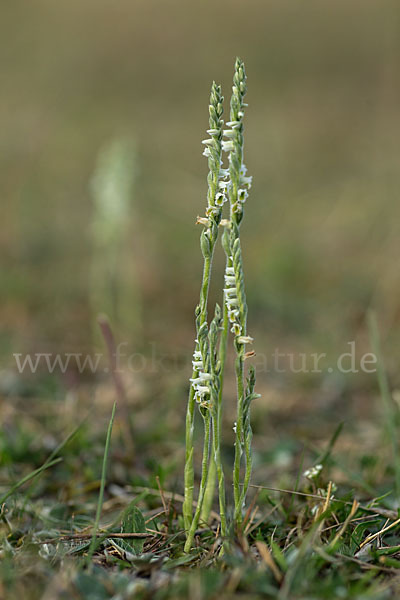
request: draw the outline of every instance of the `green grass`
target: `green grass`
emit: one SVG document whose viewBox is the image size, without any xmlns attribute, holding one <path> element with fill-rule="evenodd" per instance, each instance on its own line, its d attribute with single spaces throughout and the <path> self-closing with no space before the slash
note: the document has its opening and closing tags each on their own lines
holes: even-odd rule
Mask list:
<svg viewBox="0 0 400 600">
<path fill-rule="evenodd" d="M 2 12 L 1 31 L 4 106 L 0 110 L 2 191 L 0 345 L 0 597 L 13 600 L 119 598 L 316 599 L 397 597 L 400 554 L 397 525 L 399 488 L 398 267 L 399 112 L 398 107 L 398 10 L 394 2 L 333 2 L 279 0 L 238 2 L 205 0 L 195 8 L 180 0 L 166 3 L 147 1 L 117 3 L 72 0 L 67 3 L 9 2 Z M 184 554 L 183 483 L 184 407 L 193 334 L 192 313 L 198 286 L 197 242 L 194 218 L 207 189 L 198 140 L 206 124 L 204 106 L 209 80 L 224 73 L 223 88 L 230 90 L 230 62 L 236 51 L 245 59 L 252 84 L 247 119 L 247 161 L 255 182 L 242 233 L 251 331 L 257 341 L 259 358 L 257 388 L 264 398 L 253 406 L 253 472 L 242 536 L 234 531 L 232 508 L 227 511 L 226 551 L 222 557 L 216 501 L 209 521 L 195 532 L 193 550 Z M 116 391 L 110 375 L 17 375 L 12 352 L 95 350 L 89 342 L 96 313 L 90 281 L 93 268 L 99 266 L 99 292 L 107 265 L 101 258 L 93 265 L 94 204 L 90 186 L 100 149 L 126 137 L 134 142 L 135 165 L 134 205 L 127 210 L 118 274 L 113 270 L 116 339 L 129 342 L 128 352 L 142 352 L 148 363 L 142 372 L 124 376 L 126 407 L 119 403 L 111 435 L 106 435 Z M 378 374 L 289 375 L 263 372 L 261 355 L 279 346 L 282 351 L 328 352 L 331 358 L 345 351 L 348 339 L 355 339 L 360 353 L 373 349 L 379 356 Z M 221 455 L 225 466 L 233 463 L 235 381 L 229 348 L 225 375 L 226 409 L 221 424 Z M 364 317 L 369 306 L 376 307 L 381 341 L 372 318 L 369 339 Z M 338 488 L 322 515 L 317 512 L 331 480 Z M 234 506 L 232 477 L 226 470 L 227 507 Z M 302 473 L 317 464 L 324 464 L 317 480 L 308 480 Z M 215 257 L 215 281 L 223 281 L 224 259 Z M 202 469 L 199 455 L 194 462 L 196 492 Z M 154 341 L 159 368 L 156 377 L 151 363 Z M 218 300 L 218 289 L 210 284 L 210 303 Z M 145 326 L 138 329 L 128 319 L 136 315 Z"/>
<path fill-rule="evenodd" d="M 54 449 L 62 460 L 40 473 L 40 477 L 31 485 L 29 474 L 50 462 L 31 452 L 38 437 L 32 437 L 18 463 L 1 463 L 1 491 L 3 498 L 12 491 L 3 505 L 1 516 L 1 562 L 0 573 L 3 595 L 8 598 L 75 598 L 79 599 L 125 597 L 172 599 L 188 597 L 195 586 L 199 598 L 217 597 L 228 598 L 386 598 L 395 593 L 400 557 L 393 479 L 394 472 L 390 445 L 385 440 L 385 421 L 373 432 L 379 446 L 379 454 L 370 446 L 370 456 L 362 443 L 364 432 L 332 425 L 330 438 L 312 440 L 313 432 L 309 431 L 306 444 L 294 440 L 287 423 L 291 410 L 282 406 L 280 439 L 270 439 L 268 457 L 263 458 L 263 446 L 255 434 L 255 485 L 250 488 L 249 509 L 244 520 L 243 534 L 237 537 L 232 529 L 233 515 L 228 512 L 228 543 L 222 557 L 219 551 L 222 543 L 217 513 L 212 512 L 209 526 L 200 525 L 196 533 L 194 547 L 188 555 L 183 552 L 185 537 L 182 515 L 182 452 L 177 450 L 177 442 L 182 443 L 182 432 L 172 432 L 173 438 L 167 442 L 158 435 L 156 422 L 149 426 L 145 434 L 138 430 L 135 438 L 137 452 L 128 456 L 124 448 L 123 415 L 116 411 L 111 443 L 111 419 L 105 446 L 109 406 L 100 403 L 96 420 L 87 422 Z M 52 416 L 26 411 L 12 440 L 16 448 L 33 424 L 37 435 L 44 437 L 50 425 L 61 439 L 66 404 L 62 402 Z M 302 471 L 321 461 L 324 467 L 316 479 L 308 480 Z M 139 423 L 155 408 L 150 405 L 136 410 Z M 333 499 L 325 505 L 330 480 L 337 485 Z M 96 384 L 98 397 L 107 392 L 103 384 Z M 284 446 L 288 457 L 284 464 L 280 458 Z M 226 443 L 222 449 L 225 457 L 230 450 Z M 10 480 L 19 478 L 18 489 Z M 382 536 L 370 537 L 385 528 Z M 353 477 L 352 469 L 357 470 L 358 480 Z M 107 454 L 109 459 L 107 474 L 105 468 Z"/>
</svg>

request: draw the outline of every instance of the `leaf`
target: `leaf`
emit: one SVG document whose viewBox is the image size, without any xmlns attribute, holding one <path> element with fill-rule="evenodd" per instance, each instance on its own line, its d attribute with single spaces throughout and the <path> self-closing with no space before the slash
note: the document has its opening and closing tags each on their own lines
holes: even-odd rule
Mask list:
<svg viewBox="0 0 400 600">
<path fill-rule="evenodd" d="M 139 508 L 135 505 L 136 501 L 134 499 L 122 513 L 121 528 L 121 533 L 146 533 L 146 527 L 145 520 L 142 513 Z M 144 539 L 132 539 L 126 540 L 118 539 L 117 544 L 127 552 L 137 555 L 141 554 L 143 550 Z"/>
</svg>

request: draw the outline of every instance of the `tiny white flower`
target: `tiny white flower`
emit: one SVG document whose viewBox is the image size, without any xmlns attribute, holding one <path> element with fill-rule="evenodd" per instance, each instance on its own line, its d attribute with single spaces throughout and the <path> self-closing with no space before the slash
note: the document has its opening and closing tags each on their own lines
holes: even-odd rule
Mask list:
<svg viewBox="0 0 400 600">
<path fill-rule="evenodd" d="M 218 186 L 220 189 L 225 190 L 229 187 L 229 182 L 225 181 L 219 181 Z"/>
<path fill-rule="evenodd" d="M 210 139 L 206 139 L 202 140 L 202 142 L 201 143 L 207 146 L 208 146 L 212 145 L 214 140 L 211 137 Z"/>
<path fill-rule="evenodd" d="M 227 268 L 226 266 L 226 271 L 225 271 L 227 275 L 234 276 L 235 274 L 234 267 L 230 266 L 228 266 Z M 231 256 L 230 259 L 232 260 Z"/>
<path fill-rule="evenodd" d="M 210 374 L 204 373 L 199 373 L 199 377 L 190 379 L 190 380 L 194 386 L 199 386 L 204 383 L 212 379 L 212 377 Z"/>
<path fill-rule="evenodd" d="M 220 212 L 219 208 L 214 206 L 208 206 L 206 209 L 206 214 L 207 216 L 211 216 L 212 215 L 217 216 Z"/>
<path fill-rule="evenodd" d="M 234 323 L 231 328 L 231 332 L 235 334 L 237 336 L 239 336 L 241 332 L 241 327 L 238 323 Z"/>
<path fill-rule="evenodd" d="M 223 131 L 223 135 L 228 138 L 235 138 L 236 134 L 236 132 L 232 129 L 228 129 Z"/>
<path fill-rule="evenodd" d="M 230 152 L 234 150 L 236 148 L 231 140 L 228 141 L 222 141 L 222 150 L 225 152 Z"/>
<path fill-rule="evenodd" d="M 241 125 L 240 121 L 230 121 L 225 124 L 233 129 L 239 127 Z"/>
<path fill-rule="evenodd" d="M 236 280 L 234 276 L 226 275 L 225 276 L 225 282 L 228 287 L 230 286 L 234 286 L 236 284 Z"/>
<path fill-rule="evenodd" d="M 248 196 L 248 193 L 246 189 L 240 188 L 238 191 L 238 198 L 240 201 L 241 202 L 245 202 Z"/>
<path fill-rule="evenodd" d="M 203 396 L 210 393 L 210 388 L 207 386 L 205 386 L 197 385 L 195 389 L 196 389 L 196 393 L 198 397 L 202 397 Z"/>
<path fill-rule="evenodd" d="M 245 186 L 249 189 L 251 187 L 252 183 L 252 176 L 247 177 L 243 176 L 241 176 L 240 179 L 240 184 Z"/>
<path fill-rule="evenodd" d="M 217 129 L 208 129 L 207 132 L 209 135 L 217 135 L 219 134 L 219 130 Z"/>
<path fill-rule="evenodd" d="M 237 422 L 234 422 L 233 429 L 234 433 L 236 433 L 237 429 Z"/>
<path fill-rule="evenodd" d="M 202 155 L 206 157 L 210 157 L 211 155 L 210 149 L 207 147 L 206 147 L 203 152 Z"/>
<path fill-rule="evenodd" d="M 229 308 L 233 306 L 237 306 L 239 305 L 239 301 L 237 297 L 228 298 L 226 299 L 226 303 Z"/>
<path fill-rule="evenodd" d="M 236 309 L 232 310 L 228 308 L 228 315 L 230 322 L 234 323 L 239 317 L 240 315 L 239 310 Z"/>
<path fill-rule="evenodd" d="M 228 300 L 231 297 L 236 297 L 237 292 L 236 287 L 232 287 L 230 288 L 224 288 L 224 290 L 223 290 L 227 297 Z"/>
<path fill-rule="evenodd" d="M 245 344 L 249 344 L 253 343 L 254 340 L 253 339 L 251 336 L 240 336 L 238 339 L 239 343 Z"/>
<path fill-rule="evenodd" d="M 319 464 L 318 464 L 306 470 L 303 474 L 305 477 L 311 480 L 316 478 L 319 475 L 323 468 L 323 465 Z"/>
<path fill-rule="evenodd" d="M 227 199 L 224 193 L 218 192 L 215 197 L 215 201 L 218 206 L 223 206 Z"/>
<path fill-rule="evenodd" d="M 193 368 L 198 371 L 203 368 L 203 364 L 202 360 L 198 361 L 192 361 Z"/>
</svg>

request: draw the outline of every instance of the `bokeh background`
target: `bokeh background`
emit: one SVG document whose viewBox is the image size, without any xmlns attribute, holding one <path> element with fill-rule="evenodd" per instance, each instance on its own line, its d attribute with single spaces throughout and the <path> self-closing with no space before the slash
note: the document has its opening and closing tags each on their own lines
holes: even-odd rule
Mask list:
<svg viewBox="0 0 400 600">
<path fill-rule="evenodd" d="M 258 355 L 271 355 L 276 347 L 282 352 L 326 352 L 330 366 L 354 339 L 358 356 L 371 350 L 364 314 L 373 306 L 380 325 L 386 365 L 394 387 L 398 386 L 399 326 L 400 118 L 400 27 L 398 2 L 387 0 L 302 0 L 237 0 L 191 3 L 180 0 L 93 0 L 61 2 L 16 0 L 2 5 L 0 25 L 1 67 L 0 147 L 2 215 L 0 232 L 1 288 L 0 322 L 1 392 L 7 402 L 9 424 L 33 410 L 50 415 L 54 404 L 69 398 L 71 414 L 83 412 L 83 404 L 109 407 L 114 391 L 106 375 L 73 372 L 17 374 L 13 352 L 93 352 L 103 347 L 94 324 L 98 310 L 109 314 L 117 341 L 127 342 L 130 352 L 163 358 L 163 369 L 147 367 L 126 375 L 129 400 L 135 407 L 136 424 L 142 432 L 153 423 L 156 408 L 175 440 L 180 444 L 194 335 L 193 310 L 197 302 L 202 263 L 195 220 L 205 207 L 207 166 L 200 141 L 205 137 L 209 88 L 213 79 L 221 83 L 229 100 L 234 59 L 237 54 L 247 63 L 249 108 L 246 117 L 246 162 L 254 183 L 241 230 L 249 308 L 249 327 Z M 254 409 L 255 439 L 261 455 L 277 443 L 278 464 L 294 449 L 290 438 L 326 437 L 344 417 L 349 422 L 349 439 L 362 423 L 365 443 L 373 438 L 372 425 L 380 406 L 375 376 L 362 374 L 267 372 L 261 367 L 258 380 L 263 397 Z M 121 170 L 123 183 L 102 199 L 102 176 Z M 217 259 L 210 301 L 219 300 L 223 253 Z M 224 417 L 230 432 L 233 414 Z M 234 396 L 228 376 L 228 395 Z"/>
</svg>

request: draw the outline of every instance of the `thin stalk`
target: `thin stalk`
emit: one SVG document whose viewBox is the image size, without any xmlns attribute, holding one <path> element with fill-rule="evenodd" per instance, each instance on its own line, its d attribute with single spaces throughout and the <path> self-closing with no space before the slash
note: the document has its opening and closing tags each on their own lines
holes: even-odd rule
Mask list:
<svg viewBox="0 0 400 600">
<path fill-rule="evenodd" d="M 235 522 L 240 525 L 242 518 L 242 502 L 240 482 L 240 472 L 242 452 L 243 428 L 243 413 L 244 391 L 244 367 L 243 358 L 239 355 L 236 359 L 237 398 L 237 415 L 236 430 L 235 453 L 233 477 L 235 512 L 234 511 Z"/>
<path fill-rule="evenodd" d="M 250 483 L 252 471 L 252 456 L 251 445 L 245 442 L 245 447 L 244 445 L 245 453 L 245 471 L 240 501 L 241 506 L 243 507 L 248 490 Z M 241 523 L 241 518 L 239 518 L 239 522 Z"/>
<path fill-rule="evenodd" d="M 239 228 L 243 218 L 244 206 L 251 183 L 251 178 L 246 177 L 246 168 L 243 162 L 243 152 L 244 140 L 243 136 L 244 98 L 246 91 L 246 76 L 243 62 L 238 58 L 236 59 L 230 107 L 230 129 L 224 131 L 224 135 L 227 139 L 223 144 L 223 149 L 229 152 L 229 175 L 230 179 L 228 189 L 230 208 L 229 238 L 225 237 L 224 248 L 228 258 L 225 274 L 225 296 L 228 307 L 228 316 L 232 326 L 231 331 L 235 334 L 234 345 L 236 355 L 235 366 L 237 386 L 237 408 L 235 454 L 233 471 L 234 509 L 235 522 L 240 525 L 242 518 L 242 511 L 251 474 L 251 433 L 249 405 L 245 396 L 245 376 L 244 371 L 245 345 L 253 341 L 246 333 L 247 323 L 247 307 L 244 283 L 244 277 L 241 253 Z M 244 484 L 242 489 L 240 477 L 243 448 L 246 456 Z"/>
<path fill-rule="evenodd" d="M 116 402 L 114 402 L 108 427 L 104 451 L 102 469 L 100 487 L 95 520 L 92 532 L 92 537 L 86 561 L 88 568 L 91 563 L 91 560 L 96 547 L 96 541 L 97 535 L 103 503 L 105 485 L 106 479 L 108 458 L 112 431 L 116 407 Z"/>
<path fill-rule="evenodd" d="M 212 440 L 212 448 L 210 458 L 209 470 L 208 474 L 207 483 L 203 505 L 200 517 L 200 520 L 205 523 L 209 524 L 210 518 L 214 497 L 215 487 L 217 475 L 217 470 L 215 460 L 214 440 Z"/>
<path fill-rule="evenodd" d="M 204 498 L 207 483 L 210 448 L 210 428 L 211 422 L 209 410 L 206 410 L 203 417 L 204 421 L 204 440 L 203 451 L 202 470 L 200 486 L 198 500 L 196 510 L 190 526 L 185 545 L 183 550 L 187 553 L 190 552 L 194 539 L 194 536 L 198 526 Z"/>
<path fill-rule="evenodd" d="M 204 155 L 208 158 L 209 168 L 206 217 L 198 218 L 198 222 L 205 226 L 200 239 L 201 250 L 204 258 L 204 264 L 197 319 L 197 328 L 207 322 L 207 305 L 212 263 L 215 245 L 218 237 L 218 226 L 221 220 L 222 208 L 225 198 L 224 194 L 219 191 L 219 185 L 221 176 L 222 132 L 223 122 L 221 117 L 223 112 L 221 89 L 214 81 L 211 91 L 209 110 L 209 139 L 202 141 L 205 145 Z M 194 446 L 193 446 L 196 392 L 191 384 L 188 399 L 186 418 L 186 441 L 184 480 L 185 499 L 183 507 L 184 529 L 189 530 L 192 524 L 193 512 L 194 470 L 193 464 L 194 460 Z M 192 375 L 192 380 L 196 379 L 201 374 L 201 370 L 194 363 Z M 199 353 L 199 345 L 196 341 L 195 355 Z"/>
<path fill-rule="evenodd" d="M 226 510 L 225 487 L 225 480 L 221 456 L 221 443 L 222 435 L 221 431 L 222 423 L 222 405 L 224 378 L 224 372 L 226 359 L 229 324 L 227 305 L 224 300 L 223 318 L 218 353 L 218 361 L 220 366 L 219 379 L 218 401 L 216 414 L 213 415 L 213 427 L 216 433 L 213 437 L 212 452 L 212 456 L 210 463 L 209 473 L 205 498 L 203 507 L 202 516 L 204 521 L 208 522 L 211 510 L 216 480 L 217 477 L 218 483 L 219 501 L 221 524 L 221 533 L 222 537 L 226 537 Z"/>
<path fill-rule="evenodd" d="M 22 478 L 10 488 L 10 490 L 1 496 L 0 501 L 0 506 L 22 486 L 29 481 L 33 479 L 39 475 L 45 470 L 61 462 L 62 458 L 57 458 L 50 461 L 48 460 L 39 468 L 31 472 Z"/>
<path fill-rule="evenodd" d="M 367 315 L 369 334 L 373 353 L 375 354 L 377 365 L 377 375 L 380 394 L 383 402 L 387 429 L 392 449 L 392 454 L 393 466 L 395 474 L 395 492 L 397 502 L 400 502 L 400 468 L 398 444 L 398 433 L 397 429 L 398 417 L 398 410 L 395 405 L 390 390 L 389 383 L 383 360 L 379 330 L 375 313 L 371 309 Z"/>
<path fill-rule="evenodd" d="M 185 463 L 184 478 L 185 500 L 183 504 L 183 513 L 185 530 L 189 530 L 191 525 L 193 514 L 194 476 L 193 456 L 194 452 L 193 439 L 194 435 L 195 399 L 195 391 L 192 385 L 190 387 L 186 417 L 186 440 Z M 200 324 L 206 323 L 207 317 L 207 304 L 213 255 L 214 253 L 215 243 L 211 248 L 211 253 L 209 257 L 205 256 L 200 296 Z M 197 376 L 198 372 L 194 367 L 192 374 L 193 379 Z M 195 348 L 198 349 L 198 343 Z"/>
<path fill-rule="evenodd" d="M 225 484 L 225 480 L 221 456 L 222 420 L 222 402 L 224 382 L 224 375 L 227 350 L 227 344 L 229 325 L 228 312 L 226 302 L 224 302 L 222 328 L 219 347 L 220 377 L 219 375 L 220 385 L 218 397 L 217 418 L 217 429 L 218 445 L 215 451 L 219 496 L 219 503 L 221 523 L 221 536 L 224 538 L 227 532 L 226 519 L 226 505 Z"/>
<path fill-rule="evenodd" d="M 213 434 L 214 456 L 216 467 L 218 483 L 219 504 L 221 524 L 221 534 L 222 538 L 226 538 L 226 510 L 225 487 L 225 480 L 221 456 L 221 420 L 220 416 L 221 410 L 220 404 L 218 404 L 216 414 L 213 420 Z"/>
</svg>

